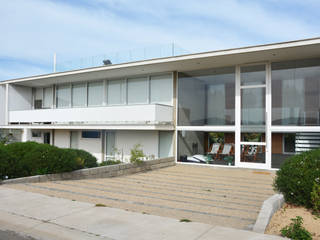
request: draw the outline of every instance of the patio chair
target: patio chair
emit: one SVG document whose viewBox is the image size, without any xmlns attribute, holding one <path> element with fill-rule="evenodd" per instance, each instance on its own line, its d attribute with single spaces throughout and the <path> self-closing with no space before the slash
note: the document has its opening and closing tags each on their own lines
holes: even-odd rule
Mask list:
<svg viewBox="0 0 320 240">
<path fill-rule="evenodd" d="M 206 153 L 209 155 L 212 155 L 213 159 L 216 159 L 218 157 L 221 146 L 221 144 L 219 143 L 213 143 L 211 147 L 211 151 Z"/>
<path fill-rule="evenodd" d="M 223 146 L 223 148 L 220 154 L 219 153 L 219 157 L 222 161 L 224 157 L 228 156 L 233 155 L 233 144 L 227 143 L 226 142 Z"/>
</svg>

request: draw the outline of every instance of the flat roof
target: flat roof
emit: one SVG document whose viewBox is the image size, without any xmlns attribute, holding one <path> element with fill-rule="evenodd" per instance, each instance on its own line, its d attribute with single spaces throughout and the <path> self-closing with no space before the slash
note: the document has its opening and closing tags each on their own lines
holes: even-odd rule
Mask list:
<svg viewBox="0 0 320 240">
<path fill-rule="evenodd" d="M 235 65 L 239 64 L 256 63 L 260 62 L 292 60 L 296 59 L 320 57 L 320 37 L 316 38 L 306 39 L 286 42 L 268 44 L 244 47 L 213 51 L 176 56 L 146 60 L 88 68 L 63 72 L 59 72 L 47 74 L 1 81 L 0 85 L 10 83 L 33 87 L 82 81 L 87 81 L 103 79 L 112 79 L 140 75 L 154 74 L 166 72 L 179 71 L 185 71 Z"/>
</svg>

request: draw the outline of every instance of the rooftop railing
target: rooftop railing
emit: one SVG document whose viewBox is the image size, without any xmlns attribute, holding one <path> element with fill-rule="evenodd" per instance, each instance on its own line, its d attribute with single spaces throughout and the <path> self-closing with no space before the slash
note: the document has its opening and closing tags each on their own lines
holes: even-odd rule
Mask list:
<svg viewBox="0 0 320 240">
<path fill-rule="evenodd" d="M 112 52 L 95 56 L 82 58 L 81 59 L 62 62 L 58 62 L 56 65 L 56 71 L 59 72 L 74 70 L 79 69 L 95 67 L 102 66 L 110 64 L 117 64 L 131 62 L 146 60 L 151 59 L 169 57 L 182 55 L 190 53 L 190 52 L 184 49 L 173 43 L 172 44 L 168 44 L 151 47 L 148 47 L 116 52 Z"/>
</svg>

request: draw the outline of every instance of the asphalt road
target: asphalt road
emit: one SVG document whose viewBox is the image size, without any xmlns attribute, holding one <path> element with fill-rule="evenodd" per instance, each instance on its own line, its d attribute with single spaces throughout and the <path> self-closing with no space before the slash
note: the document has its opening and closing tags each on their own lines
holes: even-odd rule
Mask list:
<svg viewBox="0 0 320 240">
<path fill-rule="evenodd" d="M 30 237 L 22 236 L 14 232 L 10 231 L 4 231 L 0 230 L 0 240 L 35 240 L 35 239 Z"/>
</svg>

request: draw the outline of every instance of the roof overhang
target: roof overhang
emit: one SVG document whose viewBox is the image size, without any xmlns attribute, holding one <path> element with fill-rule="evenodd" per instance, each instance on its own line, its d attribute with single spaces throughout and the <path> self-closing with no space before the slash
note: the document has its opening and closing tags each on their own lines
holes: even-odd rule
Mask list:
<svg viewBox="0 0 320 240">
<path fill-rule="evenodd" d="M 208 52 L 155 59 L 104 66 L 49 74 L 10 80 L 0 82 L 0 84 L 12 83 L 31 87 L 46 86 L 54 84 L 68 83 L 82 81 L 87 81 L 103 79 L 110 79 L 149 74 L 154 74 L 166 72 L 178 71 L 178 72 L 234 65 L 241 64 L 264 62 L 270 61 L 272 62 L 308 58 L 320 57 L 320 38 L 309 39 L 287 42 L 238 48 Z"/>
</svg>

